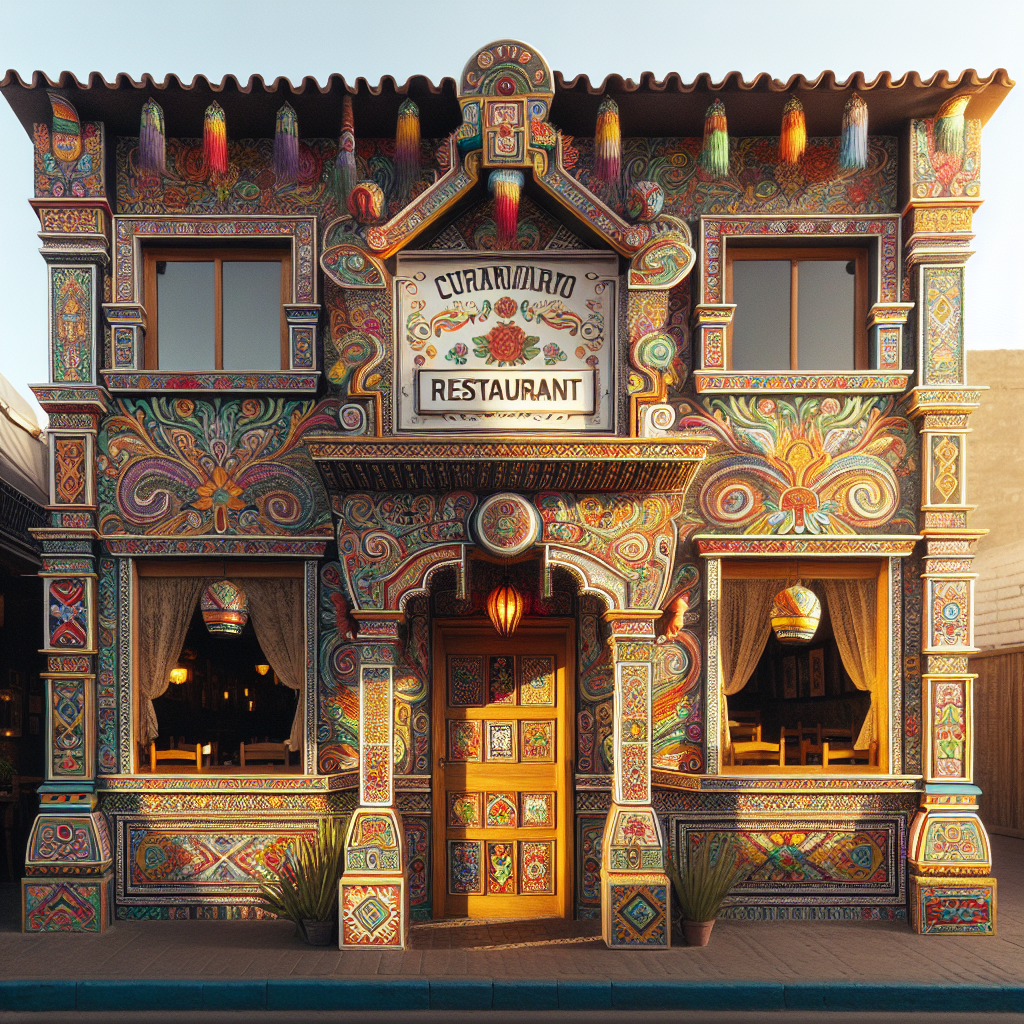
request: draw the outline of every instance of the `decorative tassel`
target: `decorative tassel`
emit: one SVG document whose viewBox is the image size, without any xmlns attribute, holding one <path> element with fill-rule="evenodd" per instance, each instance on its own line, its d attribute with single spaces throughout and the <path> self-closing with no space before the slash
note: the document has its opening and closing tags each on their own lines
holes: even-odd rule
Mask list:
<svg viewBox="0 0 1024 1024">
<path fill-rule="evenodd" d="M 699 160 L 700 164 L 708 173 L 717 178 L 727 177 L 729 173 L 729 144 L 725 106 L 721 100 L 716 98 L 707 109 L 704 131 L 703 145 Z"/>
<path fill-rule="evenodd" d="M 510 249 L 516 240 L 518 228 L 518 213 L 521 195 L 525 180 L 524 174 L 518 170 L 500 169 L 491 172 L 489 179 L 489 189 L 495 200 L 495 218 L 497 229 L 497 239 L 499 247 L 503 249 Z"/>
<path fill-rule="evenodd" d="M 299 153 L 299 140 L 298 121 L 296 113 L 287 101 L 277 113 L 275 131 L 273 158 L 274 172 L 280 182 L 294 182 L 298 175 Z"/>
<path fill-rule="evenodd" d="M 228 165 L 226 122 L 224 110 L 215 100 L 206 110 L 204 120 L 204 154 L 211 173 L 217 175 L 223 175 L 227 173 Z"/>
<path fill-rule="evenodd" d="M 866 102 L 855 92 L 846 105 L 843 117 L 839 159 L 839 165 L 842 170 L 863 170 L 868 164 L 868 112 Z"/>
<path fill-rule="evenodd" d="M 790 97 L 784 106 L 779 147 L 779 156 L 782 163 L 793 165 L 799 163 L 804 154 L 806 147 L 806 126 L 804 109 L 800 101 L 795 97 Z"/>
<path fill-rule="evenodd" d="M 142 107 L 139 152 L 139 170 L 145 176 L 160 176 L 165 173 L 166 151 L 166 135 L 164 114 L 161 106 L 150 98 Z"/>
<path fill-rule="evenodd" d="M 357 171 L 355 155 L 355 137 L 351 95 L 346 93 L 342 102 L 342 116 L 338 155 L 336 159 L 336 186 L 338 194 L 339 206 L 344 206 L 357 180 Z"/>
<path fill-rule="evenodd" d="M 57 159 L 68 162 L 76 162 L 82 154 L 81 123 L 76 109 L 68 100 L 56 93 L 48 92 L 52 108 L 52 123 L 51 146 L 53 154 Z"/>
<path fill-rule="evenodd" d="M 608 97 L 599 106 L 595 131 L 594 151 L 595 155 L 595 176 L 601 181 L 618 186 L 620 179 L 621 153 L 621 133 L 618 108 L 614 100 Z"/>
<path fill-rule="evenodd" d="M 418 106 L 411 100 L 407 99 L 399 106 L 395 148 L 395 158 L 398 194 L 400 202 L 404 205 L 410 199 L 413 186 L 419 179 L 421 173 L 420 160 L 420 126 Z"/>
<path fill-rule="evenodd" d="M 970 99 L 970 95 L 957 95 L 944 102 L 936 115 L 934 125 L 934 138 L 936 151 L 945 155 L 959 156 L 963 153 L 965 137 L 965 111 Z"/>
</svg>

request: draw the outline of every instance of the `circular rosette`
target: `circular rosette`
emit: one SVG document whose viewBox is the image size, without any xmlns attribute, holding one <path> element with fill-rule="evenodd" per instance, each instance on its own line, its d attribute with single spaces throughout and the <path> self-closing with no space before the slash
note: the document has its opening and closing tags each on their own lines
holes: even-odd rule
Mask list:
<svg viewBox="0 0 1024 1024">
<path fill-rule="evenodd" d="M 475 519 L 475 531 L 477 542 L 490 553 L 499 557 L 514 557 L 526 551 L 539 539 L 541 527 L 540 517 L 534 505 L 527 499 L 517 494 L 501 493 L 485 499 L 479 507 Z"/>
</svg>

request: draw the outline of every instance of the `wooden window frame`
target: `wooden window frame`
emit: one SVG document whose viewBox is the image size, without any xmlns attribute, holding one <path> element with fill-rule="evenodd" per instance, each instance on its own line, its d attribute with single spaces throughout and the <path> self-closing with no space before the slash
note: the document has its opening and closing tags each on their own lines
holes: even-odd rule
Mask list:
<svg viewBox="0 0 1024 1024">
<path fill-rule="evenodd" d="M 133 638 L 139 637 L 139 591 L 138 582 L 140 578 L 210 577 L 259 578 L 293 578 L 301 580 L 305 578 L 304 561 L 263 561 L 243 559 L 157 559 L 132 559 L 131 629 Z M 148 764 L 148 754 L 138 742 L 139 731 L 138 718 L 142 708 L 138 685 L 140 674 L 140 644 L 134 638 L 131 646 L 132 701 L 134 722 L 132 727 L 133 767 L 132 774 L 154 777 L 142 767 Z M 206 781 L 226 775 L 241 775 L 271 778 L 288 777 L 304 777 L 306 773 L 304 769 L 305 750 L 300 746 L 299 772 L 283 771 L 248 773 L 233 765 L 231 772 L 174 772 L 175 777 Z M 306 683 L 297 691 L 301 702 Z"/>
<path fill-rule="evenodd" d="M 868 371 L 870 363 L 867 321 L 869 306 L 869 249 L 863 246 L 829 247 L 807 246 L 774 247 L 739 245 L 727 246 L 726 255 L 726 302 L 734 303 L 733 278 L 733 265 L 735 261 L 773 261 L 790 263 L 790 366 L 788 372 L 802 372 L 799 366 L 798 321 L 799 283 L 798 263 L 808 261 L 855 261 L 853 344 L 854 348 L 853 371 Z M 726 332 L 726 366 L 732 371 L 732 348 L 733 328 L 731 322 Z"/>
<path fill-rule="evenodd" d="M 889 675 L 888 637 L 892 630 L 888 564 L 886 557 L 868 559 L 778 558 L 746 558 L 722 559 L 720 580 L 723 587 L 726 582 L 754 579 L 788 578 L 794 583 L 799 579 L 874 579 L 876 583 L 876 672 L 879 678 L 887 679 Z M 724 750 L 719 746 L 719 774 L 725 776 L 747 776 L 763 773 L 794 776 L 843 774 L 886 775 L 890 773 L 891 757 L 887 732 L 882 729 L 878 739 L 878 765 L 829 765 L 827 769 L 817 765 L 787 765 L 783 766 L 761 765 L 735 766 L 724 763 Z M 887 702 L 884 714 L 889 715 L 891 704 Z M 721 701 L 721 691 L 711 699 Z"/>
<path fill-rule="evenodd" d="M 147 325 L 144 350 L 144 369 L 159 370 L 158 307 L 157 262 L 209 262 L 214 264 L 215 372 L 223 372 L 223 299 L 222 274 L 224 262 L 276 262 L 281 264 L 280 308 L 280 366 L 267 368 L 259 372 L 277 372 L 289 369 L 288 327 L 285 306 L 291 301 L 292 289 L 291 248 L 217 248 L 193 247 L 165 248 L 157 246 L 146 246 L 143 251 L 143 304 L 147 313 Z"/>
</svg>

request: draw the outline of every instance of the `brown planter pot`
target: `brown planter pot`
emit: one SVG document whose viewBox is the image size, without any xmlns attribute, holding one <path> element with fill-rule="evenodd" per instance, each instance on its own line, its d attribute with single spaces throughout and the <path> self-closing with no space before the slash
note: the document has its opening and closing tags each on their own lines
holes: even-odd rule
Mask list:
<svg viewBox="0 0 1024 1024">
<path fill-rule="evenodd" d="M 683 934 L 688 945 L 693 946 L 705 946 L 708 944 L 715 920 L 713 919 L 708 921 L 698 922 L 683 920 L 682 925 Z"/>
<path fill-rule="evenodd" d="M 302 932 L 306 942 L 313 946 L 327 946 L 332 944 L 334 932 L 334 920 L 320 921 L 305 919 L 302 922 Z"/>
</svg>

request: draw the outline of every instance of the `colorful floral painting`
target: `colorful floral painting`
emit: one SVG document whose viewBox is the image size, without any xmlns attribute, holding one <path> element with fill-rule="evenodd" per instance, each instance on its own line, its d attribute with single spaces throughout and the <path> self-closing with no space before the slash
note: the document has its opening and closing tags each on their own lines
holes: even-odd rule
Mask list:
<svg viewBox="0 0 1024 1024">
<path fill-rule="evenodd" d="M 554 745 L 555 725 L 554 721 L 524 721 L 520 723 L 521 733 L 521 761 L 550 762 L 554 760 Z"/>
<path fill-rule="evenodd" d="M 550 706 L 554 704 L 554 693 L 555 673 L 554 658 L 549 656 L 520 657 L 520 673 L 521 677 L 520 698 L 520 705 L 543 705 Z"/>
<path fill-rule="evenodd" d="M 555 826 L 554 813 L 555 794 L 550 792 L 528 793 L 520 793 L 520 802 L 521 810 L 520 823 L 522 827 L 530 827 L 549 828 Z"/>
<path fill-rule="evenodd" d="M 511 842 L 487 843 L 488 893 L 494 895 L 514 895 L 516 891 L 515 862 L 515 844 Z"/>
<path fill-rule="evenodd" d="M 485 827 L 516 828 L 518 824 L 518 811 L 515 793 L 487 793 L 486 798 Z"/>
<path fill-rule="evenodd" d="M 480 793 L 450 792 L 447 795 L 448 805 L 448 827 L 455 828 L 472 828 L 481 826 L 481 797 Z"/>
<path fill-rule="evenodd" d="M 550 894 L 554 892 L 553 866 L 554 862 L 554 841 L 528 841 L 520 843 L 520 855 L 521 867 L 520 890 L 521 894 Z"/>
<path fill-rule="evenodd" d="M 451 761 L 480 761 L 482 749 L 482 730 L 480 721 L 466 720 L 448 720 L 449 751 L 448 756 Z"/>
<path fill-rule="evenodd" d="M 511 656 L 492 656 L 489 661 L 489 703 L 503 705 L 514 705 L 516 701 L 516 684 L 515 659 Z"/>
<path fill-rule="evenodd" d="M 463 840 L 449 840 L 448 844 L 449 892 L 454 895 L 483 895 L 483 841 Z"/>
<path fill-rule="evenodd" d="M 527 335 L 523 328 L 511 321 L 499 322 L 486 335 L 474 337 L 474 355 L 485 359 L 488 366 L 495 362 L 500 366 L 509 366 L 522 365 L 536 357 L 539 353 L 540 336 Z"/>
<path fill-rule="evenodd" d="M 460 656 L 450 655 L 448 658 L 449 706 L 458 707 L 479 706 L 483 704 L 484 677 L 482 656 Z"/>
</svg>

